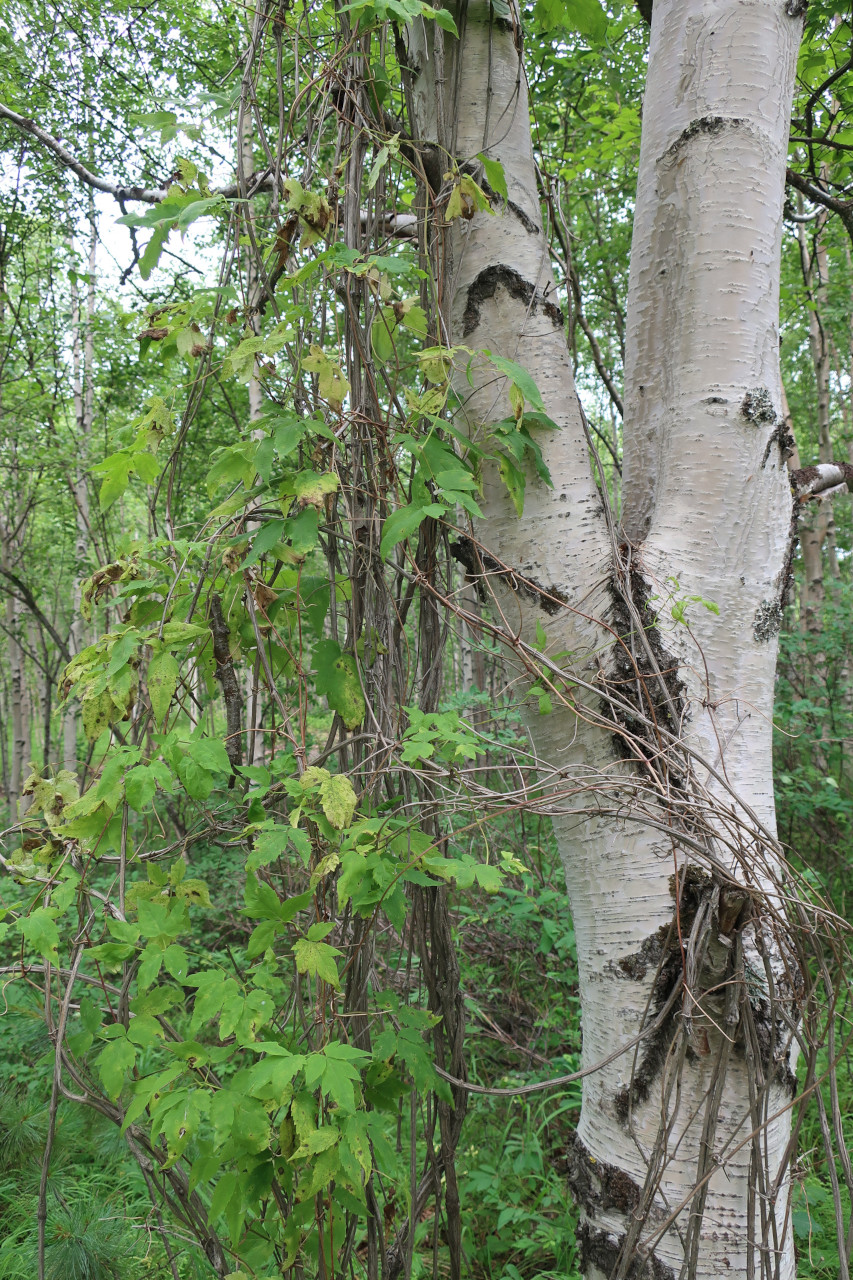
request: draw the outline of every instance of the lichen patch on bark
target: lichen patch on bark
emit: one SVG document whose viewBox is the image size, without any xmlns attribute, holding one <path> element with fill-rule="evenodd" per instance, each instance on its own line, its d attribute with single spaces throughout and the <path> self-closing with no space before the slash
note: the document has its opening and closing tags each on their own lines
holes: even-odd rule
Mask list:
<svg viewBox="0 0 853 1280">
<path fill-rule="evenodd" d="M 776 600 L 765 600 L 761 602 L 756 611 L 753 622 L 753 634 L 756 642 L 769 642 L 781 630 L 783 611 L 780 601 Z"/>
<path fill-rule="evenodd" d="M 765 387 L 756 387 L 747 391 L 742 402 L 741 411 L 743 417 L 748 421 L 756 425 L 765 424 L 776 424 L 777 416 L 770 391 Z"/>
</svg>

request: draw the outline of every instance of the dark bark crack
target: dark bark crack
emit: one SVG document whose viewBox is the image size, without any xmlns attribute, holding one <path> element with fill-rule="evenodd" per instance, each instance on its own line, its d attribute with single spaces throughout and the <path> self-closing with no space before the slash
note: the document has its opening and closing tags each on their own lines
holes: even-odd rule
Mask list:
<svg viewBox="0 0 853 1280">
<path fill-rule="evenodd" d="M 693 139 L 701 134 L 716 136 L 728 130 L 740 127 L 744 123 L 743 118 L 708 115 L 694 120 L 679 136 L 662 155 L 659 163 L 666 164 L 672 161 L 683 147 Z"/>
<path fill-rule="evenodd" d="M 616 640 L 611 651 L 611 667 L 607 677 L 620 701 L 634 703 L 640 715 L 666 727 L 671 733 L 678 734 L 681 727 L 678 717 L 683 711 L 684 685 L 680 677 L 678 659 L 666 651 L 657 623 L 657 614 L 651 599 L 650 589 L 641 572 L 632 566 L 623 583 L 616 575 L 611 579 L 612 625 Z M 637 759 L 629 744 L 629 738 L 647 738 L 651 730 L 641 721 L 620 712 L 618 716 L 605 698 L 603 709 L 627 731 L 617 735 L 620 754 L 629 759 Z M 642 624 L 642 637 L 634 613 L 629 606 L 629 598 Z M 627 546 L 622 551 L 627 556 Z"/>
<path fill-rule="evenodd" d="M 513 591 L 536 603 L 548 616 L 555 616 L 568 602 L 568 596 L 555 586 L 545 587 L 529 577 L 522 576 L 505 567 L 481 550 L 469 539 L 463 536 L 449 545 L 453 558 L 465 568 L 468 580 L 474 584 L 481 602 L 486 603 L 488 598 L 484 583 L 486 577 L 497 577 Z"/>
<path fill-rule="evenodd" d="M 478 184 L 489 198 L 491 203 L 499 205 L 513 214 L 529 234 L 540 234 L 540 227 L 516 202 L 508 198 L 505 200 L 481 177 Z"/>
<path fill-rule="evenodd" d="M 462 337 L 468 337 L 479 325 L 481 305 L 494 297 L 499 286 L 503 287 L 512 298 L 521 302 L 532 311 L 541 310 L 558 327 L 562 329 L 564 322 L 562 310 L 555 304 L 537 292 L 534 286 L 513 269 L 499 263 L 489 267 L 480 272 L 468 289 L 466 305 L 462 320 Z"/>
</svg>

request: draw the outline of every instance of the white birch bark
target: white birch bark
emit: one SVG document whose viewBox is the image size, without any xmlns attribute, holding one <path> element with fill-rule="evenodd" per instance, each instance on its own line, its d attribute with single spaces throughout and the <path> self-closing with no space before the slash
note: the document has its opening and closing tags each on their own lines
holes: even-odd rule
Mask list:
<svg viewBox="0 0 853 1280">
<path fill-rule="evenodd" d="M 577 683 L 564 706 L 530 723 L 539 754 L 565 800 L 555 825 L 570 894 L 578 948 L 585 1068 L 623 1052 L 586 1079 L 572 1184 L 583 1211 L 581 1263 L 588 1280 L 644 1275 L 709 1280 L 724 1276 L 793 1277 L 785 1173 L 792 1054 L 756 989 L 747 1021 L 764 1018 L 776 1039 L 763 1061 L 752 1059 L 740 1007 L 723 994 L 739 987 L 739 954 L 755 965 L 757 936 L 774 974 L 782 967 L 768 930 L 739 926 L 738 880 L 770 890 L 774 874 L 770 735 L 776 641 L 788 571 L 792 506 L 779 431 L 778 301 L 781 218 L 788 122 L 801 22 L 779 0 L 655 0 L 632 263 L 626 386 L 624 524 L 630 543 L 611 545 L 593 479 L 540 220 L 518 35 L 475 0 L 465 8 L 460 45 L 441 34 L 409 33 L 419 140 L 437 144 L 444 168 L 471 163 L 480 151 L 503 163 L 510 201 L 438 229 L 451 341 L 516 360 L 532 375 L 560 432 L 539 438 L 555 488 L 530 482 L 519 520 L 494 473 L 484 478 L 483 567 L 509 631 L 528 635 L 540 619 L 555 650 L 569 650 Z M 657 715 L 657 748 L 678 736 L 707 762 L 686 780 L 653 760 L 645 770 L 626 760 L 594 691 L 623 703 L 636 696 L 640 716 Z M 466 357 L 456 384 L 472 433 L 510 413 L 505 384 L 487 363 Z M 678 805 L 704 797 L 707 862 L 691 870 Z M 678 665 L 678 681 L 657 682 L 643 665 L 644 644 L 659 663 Z M 739 862 L 722 840 L 725 820 L 753 859 Z M 713 601 L 720 614 L 689 604 L 686 625 L 670 620 L 691 595 Z M 635 614 L 610 584 L 619 573 Z M 759 1144 L 748 1141 L 755 1123 L 764 1127 Z M 669 630 L 653 625 L 657 608 Z"/>
<path fill-rule="evenodd" d="M 79 289 L 75 278 L 71 277 L 72 387 L 77 458 L 70 482 L 75 518 L 75 565 L 71 607 L 72 618 L 68 645 L 72 658 L 87 645 L 87 627 L 81 611 L 82 584 L 87 574 L 91 533 L 89 497 L 86 473 L 94 414 L 94 321 L 96 290 L 97 250 L 97 230 L 95 221 L 94 200 L 90 198 L 89 206 L 90 230 L 85 318 L 81 314 Z M 77 701 L 69 701 L 63 716 L 63 768 L 76 774 L 79 712 Z"/>
</svg>

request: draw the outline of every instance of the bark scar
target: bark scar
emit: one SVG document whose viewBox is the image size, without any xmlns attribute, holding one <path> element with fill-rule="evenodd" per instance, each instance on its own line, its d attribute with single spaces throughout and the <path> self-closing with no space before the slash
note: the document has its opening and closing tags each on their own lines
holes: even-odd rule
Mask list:
<svg viewBox="0 0 853 1280">
<path fill-rule="evenodd" d="M 709 115 L 698 118 L 685 128 L 676 140 L 667 149 L 659 159 L 658 164 L 667 165 L 677 158 L 680 151 L 694 138 L 703 133 L 712 136 L 716 136 L 730 129 L 740 128 L 745 122 L 741 117 L 728 117 Z"/>
<path fill-rule="evenodd" d="M 522 302 L 533 311 L 540 309 L 557 327 L 562 329 L 564 322 L 563 312 L 557 305 L 538 293 L 533 285 L 510 267 L 500 264 L 496 264 L 485 269 L 477 275 L 468 290 L 465 310 L 462 319 L 462 337 L 468 337 L 479 325 L 481 304 L 494 297 L 499 286 L 503 287 L 512 298 Z"/>
<path fill-rule="evenodd" d="M 480 549 L 469 539 L 463 536 L 449 545 L 453 558 L 465 568 L 467 576 L 474 584 L 482 603 L 487 603 L 487 595 L 482 580 L 487 576 L 499 578 L 513 591 L 526 597 L 537 604 L 548 616 L 555 616 L 568 602 L 568 597 L 556 586 L 545 587 L 531 579 L 515 573 Z"/>
</svg>

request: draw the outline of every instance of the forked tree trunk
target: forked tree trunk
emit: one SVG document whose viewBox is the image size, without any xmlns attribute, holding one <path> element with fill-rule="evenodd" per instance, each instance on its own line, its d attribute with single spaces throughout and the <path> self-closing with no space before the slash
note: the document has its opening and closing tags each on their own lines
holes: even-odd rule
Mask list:
<svg viewBox="0 0 853 1280">
<path fill-rule="evenodd" d="M 793 1056 L 789 1031 L 798 985 L 768 914 L 778 899 L 770 734 L 777 635 L 791 552 L 792 501 L 784 464 L 778 348 L 778 281 L 787 130 L 802 18 L 781 0 L 655 0 L 631 270 L 627 351 L 623 532 L 609 527 L 594 481 L 537 203 L 519 27 L 496 17 L 487 0 L 471 0 L 459 13 L 460 41 L 415 27 L 409 41 L 420 144 L 438 145 L 442 172 L 457 163 L 476 175 L 479 152 L 503 163 L 508 203 L 434 228 L 434 255 L 454 343 L 514 360 L 531 373 L 560 432 L 537 435 L 555 484 L 552 491 L 529 477 L 523 517 L 518 519 L 496 473 L 485 475 L 484 519 L 464 554 L 497 596 L 506 631 L 532 639 L 537 621 L 546 627 L 555 710 L 530 722 L 556 809 L 555 826 L 571 899 L 579 956 L 584 1067 L 602 1066 L 587 1078 L 571 1179 L 580 1205 L 582 1270 L 589 1280 L 643 1275 L 684 1280 L 794 1276 L 787 1171 Z M 507 387 L 489 362 L 463 354 L 457 388 L 472 433 L 510 415 Z M 446 208 L 448 179 L 436 204 Z"/>
</svg>

